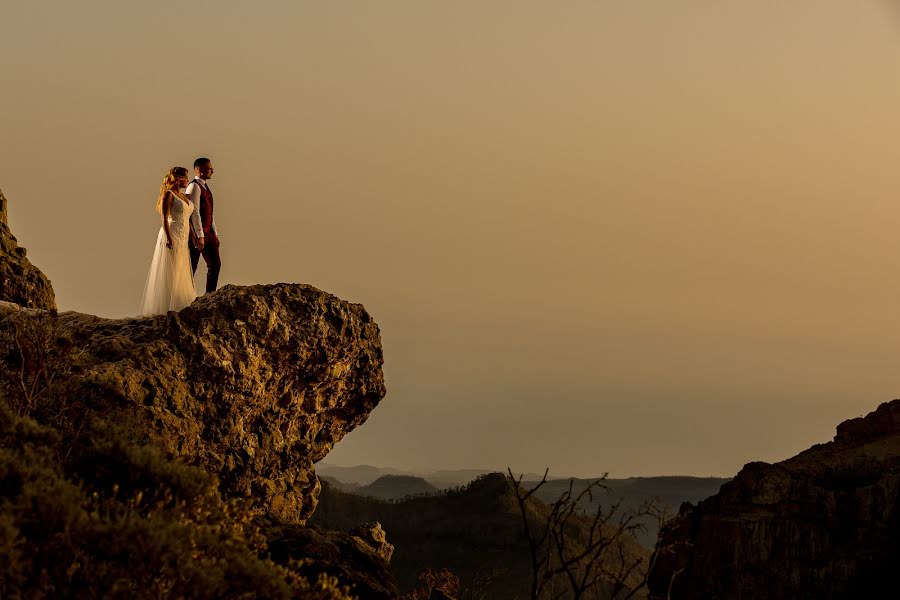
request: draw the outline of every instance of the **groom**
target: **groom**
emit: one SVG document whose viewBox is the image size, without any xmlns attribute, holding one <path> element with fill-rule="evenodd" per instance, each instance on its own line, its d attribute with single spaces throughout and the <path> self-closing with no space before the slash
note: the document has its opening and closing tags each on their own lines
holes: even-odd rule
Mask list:
<svg viewBox="0 0 900 600">
<path fill-rule="evenodd" d="M 206 294 L 215 291 L 221 266 L 219 251 L 219 241 L 213 215 L 213 196 L 208 184 L 214 172 L 213 166 L 209 158 L 197 158 L 194 162 L 195 179 L 188 184 L 185 193 L 192 203 L 194 207 L 191 217 L 191 238 L 192 242 L 189 246 L 192 266 L 192 274 L 196 272 L 201 253 L 207 265 L 207 271 Z"/>
</svg>

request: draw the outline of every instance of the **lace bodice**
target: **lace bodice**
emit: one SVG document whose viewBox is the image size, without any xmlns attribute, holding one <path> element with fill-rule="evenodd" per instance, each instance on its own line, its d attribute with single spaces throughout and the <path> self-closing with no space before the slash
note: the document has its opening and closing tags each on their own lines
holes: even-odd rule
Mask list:
<svg viewBox="0 0 900 600">
<path fill-rule="evenodd" d="M 168 215 L 169 229 L 174 242 L 176 241 L 183 242 L 187 240 L 189 229 L 189 219 L 193 209 L 193 205 L 175 196 L 172 200 Z"/>
</svg>

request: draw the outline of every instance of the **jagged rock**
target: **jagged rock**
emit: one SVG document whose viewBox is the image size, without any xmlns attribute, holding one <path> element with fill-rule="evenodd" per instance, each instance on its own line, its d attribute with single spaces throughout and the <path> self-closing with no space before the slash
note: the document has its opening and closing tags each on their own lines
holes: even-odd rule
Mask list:
<svg viewBox="0 0 900 600">
<path fill-rule="evenodd" d="M 378 328 L 361 305 L 348 303 L 310 286 L 279 284 L 244 287 L 228 286 L 200 298 L 183 311 L 159 317 L 111 320 L 69 311 L 54 318 L 51 346 L 73 348 L 54 369 L 67 375 L 54 385 L 69 387 L 69 396 L 80 400 L 68 407 L 73 421 L 83 418 L 104 418 L 128 427 L 136 435 L 189 463 L 202 466 L 220 477 L 220 486 L 225 496 L 245 498 L 273 518 L 302 524 L 314 510 L 320 487 L 313 466 L 347 433 L 362 423 L 385 394 L 382 370 L 383 359 Z M 10 341 L 13 328 L 36 317 L 27 310 L 0 316 L 0 332 Z M 20 362 L 16 349 L 6 347 L 8 377 L 15 379 Z"/>
<path fill-rule="evenodd" d="M 7 215 L 7 200 L 0 190 L 0 300 L 8 301 L 25 307 L 52 310 L 56 309 L 55 296 L 48 278 L 26 258 L 26 249 L 18 245 L 8 226 Z"/>
<path fill-rule="evenodd" d="M 380 523 L 376 522 L 368 522 L 349 531 L 349 535 L 357 538 L 369 547 L 371 551 L 381 557 L 385 562 L 389 563 L 391 559 L 394 549 L 392 545 L 387 542 L 386 535 Z"/>
<path fill-rule="evenodd" d="M 306 527 L 294 525 L 283 525 L 266 530 L 271 558 L 276 562 L 287 564 L 292 560 L 300 560 L 299 573 L 312 575 L 323 573 L 337 577 L 341 582 L 350 586 L 352 594 L 363 600 L 389 600 L 399 596 L 389 565 L 390 552 L 384 553 L 384 547 L 392 548 L 384 539 L 384 534 L 379 524 L 373 523 L 365 532 L 347 533 L 324 531 L 316 527 Z M 381 549 L 373 547 L 371 536 L 374 531 L 381 539 Z"/>
<path fill-rule="evenodd" d="M 894 568 L 900 561 L 900 399 L 883 404 L 867 416 L 841 423 L 832 442 L 815 446 L 794 457 L 773 465 L 760 462 L 750 463 L 716 495 L 694 506 L 687 504 L 663 530 L 649 584 L 650 598 L 823 599 L 883 597 L 881 590 L 894 588 Z"/>
</svg>

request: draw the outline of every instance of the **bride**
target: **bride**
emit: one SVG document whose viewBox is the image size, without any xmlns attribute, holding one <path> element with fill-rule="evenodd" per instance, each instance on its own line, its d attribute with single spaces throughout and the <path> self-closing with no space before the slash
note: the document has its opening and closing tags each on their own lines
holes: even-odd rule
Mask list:
<svg viewBox="0 0 900 600">
<path fill-rule="evenodd" d="M 162 222 L 145 287 L 140 312 L 144 316 L 164 314 L 170 311 L 177 311 L 188 306 L 197 296 L 193 281 L 188 244 L 189 219 L 194 207 L 181 191 L 188 185 L 188 170 L 183 167 L 172 167 L 164 178 L 157 201 L 156 210 L 161 216 Z"/>
</svg>

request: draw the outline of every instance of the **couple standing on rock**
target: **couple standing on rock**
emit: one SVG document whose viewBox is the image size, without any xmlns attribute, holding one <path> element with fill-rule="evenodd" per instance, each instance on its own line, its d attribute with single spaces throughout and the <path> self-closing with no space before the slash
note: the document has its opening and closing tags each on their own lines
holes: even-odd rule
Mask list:
<svg viewBox="0 0 900 600">
<path fill-rule="evenodd" d="M 216 290 L 221 264 L 219 252 L 219 241 L 213 215 L 213 196 L 208 184 L 214 172 L 212 162 L 207 158 L 199 158 L 194 161 L 195 178 L 189 182 L 188 170 L 183 167 L 172 167 L 164 178 L 157 201 L 156 208 L 162 220 L 145 287 L 140 312 L 144 317 L 180 310 L 188 306 L 197 296 L 193 278 L 201 253 L 208 267 L 206 287 L 206 293 Z"/>
</svg>

